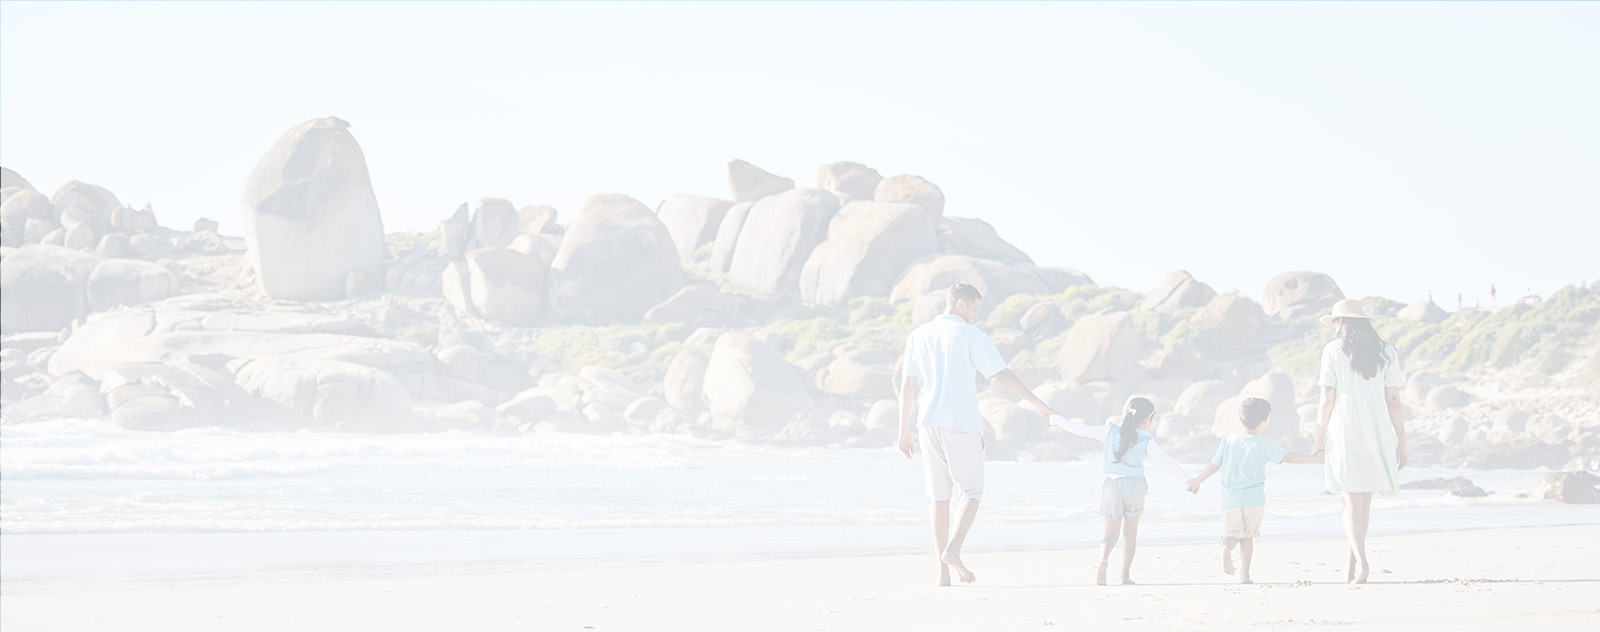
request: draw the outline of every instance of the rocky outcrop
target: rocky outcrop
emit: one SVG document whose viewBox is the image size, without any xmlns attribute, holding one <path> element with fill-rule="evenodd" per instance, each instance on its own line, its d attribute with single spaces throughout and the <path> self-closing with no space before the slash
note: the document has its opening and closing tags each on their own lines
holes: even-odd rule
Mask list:
<svg viewBox="0 0 1600 632">
<path fill-rule="evenodd" d="M 35 190 L 33 186 L 24 178 L 16 172 L 8 168 L 0 167 L 0 189 L 12 188 L 15 187 L 27 190 Z"/>
<path fill-rule="evenodd" d="M 1267 400 L 1271 406 L 1269 425 L 1264 434 L 1267 438 L 1280 441 L 1299 434 L 1299 416 L 1296 409 L 1294 384 L 1290 376 L 1282 373 L 1271 373 L 1247 382 L 1239 393 L 1239 400 L 1252 397 Z M 1219 422 L 1213 433 L 1221 437 L 1241 432 L 1243 427 L 1238 418 L 1239 410 L 1235 405 L 1230 419 L 1227 410 L 1219 410 L 1217 416 Z"/>
<path fill-rule="evenodd" d="M 6 333 L 28 331 L 53 331 L 65 328 L 88 313 L 86 286 L 91 273 L 102 260 L 100 256 L 71 250 L 56 246 L 30 245 L 8 253 L 0 267 L 0 315 L 0 330 Z"/>
<path fill-rule="evenodd" d="M 708 366 L 708 356 L 694 349 L 682 349 L 674 356 L 668 367 L 663 380 L 663 392 L 665 400 L 673 407 L 686 413 L 696 413 L 705 409 L 705 403 L 702 397 L 706 370 Z"/>
<path fill-rule="evenodd" d="M 911 175 L 898 175 L 880 181 L 874 191 L 873 200 L 879 202 L 901 202 L 914 204 L 931 213 L 934 219 L 942 217 L 945 205 L 945 198 L 940 188 L 919 176 Z"/>
<path fill-rule="evenodd" d="M 663 201 L 657 209 L 657 216 L 665 226 L 676 247 L 680 260 L 684 262 L 690 262 L 700 247 L 714 240 L 727 212 L 734 204 L 730 201 L 692 195 L 675 195 Z"/>
<path fill-rule="evenodd" d="M 728 164 L 728 176 L 731 195 L 736 202 L 756 201 L 795 188 L 792 180 L 768 172 L 748 162 L 735 159 Z"/>
<path fill-rule="evenodd" d="M 531 256 L 508 249 L 486 248 L 467 253 L 466 262 L 470 285 L 468 292 L 475 312 L 483 318 L 516 325 L 531 325 L 543 315 L 547 291 L 547 270 L 543 264 Z"/>
<path fill-rule="evenodd" d="M 178 279 L 172 272 L 158 264 L 130 259 L 107 259 L 96 264 L 88 278 L 86 285 L 86 297 L 89 308 L 94 311 L 101 311 L 120 306 L 140 305 L 162 300 L 178 293 Z"/>
<path fill-rule="evenodd" d="M 54 208 L 49 199 L 39 192 L 28 189 L 13 193 L 0 204 L 0 243 L 6 246 L 17 247 L 30 242 L 37 243 L 43 236 L 43 229 L 58 226 Z M 30 220 L 35 226 L 30 239 L 28 228 Z"/>
<path fill-rule="evenodd" d="M 1201 331 L 1206 332 L 1214 336 L 1224 344 L 1235 348 L 1243 346 L 1254 340 L 1260 329 L 1264 318 L 1261 308 L 1248 299 L 1232 294 L 1216 296 L 1207 303 L 1205 307 L 1191 317 L 1189 322 Z"/>
<path fill-rule="evenodd" d="M 487 248 L 499 248 L 507 245 L 522 232 L 520 226 L 521 218 L 510 201 L 497 198 L 483 198 L 478 201 L 473 209 L 468 229 L 468 249 Z"/>
<path fill-rule="evenodd" d="M 1600 503 L 1600 476 L 1581 471 L 1552 472 L 1535 484 L 1530 494 L 1532 498 L 1555 501 L 1570 504 L 1593 504 Z"/>
<path fill-rule="evenodd" d="M 939 249 L 942 253 L 966 255 L 979 258 L 1029 265 L 1035 263 L 1027 254 L 1000 237 L 992 225 L 980 219 L 953 217 L 940 218 L 938 235 Z"/>
<path fill-rule="evenodd" d="M 751 202 L 741 202 L 730 207 L 719 224 L 714 241 L 711 257 L 709 264 L 712 270 L 718 272 L 726 272 L 730 266 L 740 233 L 751 209 L 755 204 Z"/>
<path fill-rule="evenodd" d="M 382 220 L 361 149 L 344 121 L 332 117 L 307 121 L 288 131 L 263 155 L 244 182 L 242 216 L 249 263 L 262 290 L 271 298 L 296 300 L 328 300 L 344 298 L 348 273 L 359 268 L 383 269 L 387 253 Z"/>
<path fill-rule="evenodd" d="M 1085 316 L 1076 322 L 1069 331 L 1057 359 L 1057 363 L 1063 380 L 1080 383 L 1098 380 L 1117 380 L 1135 368 L 1142 349 L 1142 342 L 1136 326 L 1125 311 L 1110 314 Z"/>
<path fill-rule="evenodd" d="M 1270 279 L 1264 290 L 1261 304 L 1266 316 L 1288 321 L 1305 316 L 1320 315 L 1345 296 L 1332 278 L 1326 274 L 1315 272 L 1296 271 L 1283 273 Z"/>
<path fill-rule="evenodd" d="M 779 433 L 795 419 L 813 410 L 814 405 L 795 369 L 771 346 L 747 334 L 730 332 L 718 337 L 709 359 L 704 378 L 704 397 L 711 415 L 712 427 L 737 437 L 748 439 L 770 437 Z"/>
<path fill-rule="evenodd" d="M 829 223 L 839 209 L 837 199 L 825 190 L 807 188 L 790 190 L 763 198 L 751 208 L 741 230 L 730 263 L 728 278 L 732 286 L 764 298 L 797 294 L 801 270 L 812 251 L 826 236 Z"/>
<path fill-rule="evenodd" d="M 824 165 L 818 169 L 817 188 L 828 191 L 844 202 L 873 200 L 877 186 L 883 179 L 880 173 L 868 166 L 852 162 L 838 162 Z"/>
<path fill-rule="evenodd" d="M 1205 306 L 1216 296 L 1216 292 L 1208 285 L 1197 280 L 1185 270 L 1176 270 L 1168 274 L 1153 288 L 1145 296 L 1140 308 L 1149 311 L 1167 311 Z"/>
<path fill-rule="evenodd" d="M 812 250 L 802 269 L 799 281 L 800 296 L 805 303 L 836 306 L 852 298 L 864 296 L 880 296 L 889 293 L 896 280 L 911 262 L 934 253 L 937 247 L 934 225 L 926 211 L 914 205 L 901 203 L 853 202 L 843 207 L 831 221 L 827 233 L 829 237 Z"/>
<path fill-rule="evenodd" d="M 566 229 L 560 248 L 551 266 L 551 306 L 555 316 L 563 321 L 588 324 L 636 323 L 648 309 L 675 293 L 683 286 L 683 274 L 677 251 L 665 227 L 650 210 L 631 197 L 611 194 L 591 196 Z"/>
</svg>

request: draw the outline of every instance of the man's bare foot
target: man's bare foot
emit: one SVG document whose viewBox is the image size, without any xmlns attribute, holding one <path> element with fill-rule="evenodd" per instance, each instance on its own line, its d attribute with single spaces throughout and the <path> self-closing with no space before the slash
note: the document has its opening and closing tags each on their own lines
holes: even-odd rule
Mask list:
<svg viewBox="0 0 1600 632">
<path fill-rule="evenodd" d="M 1254 583 L 1251 579 L 1247 574 L 1242 574 L 1240 580 L 1240 584 L 1252 584 Z"/>
<path fill-rule="evenodd" d="M 1225 574 L 1230 575 L 1235 574 L 1235 569 L 1231 554 L 1229 551 L 1224 551 L 1222 558 L 1222 567 Z"/>
<path fill-rule="evenodd" d="M 1108 562 L 1101 562 L 1098 566 L 1095 583 L 1099 586 L 1104 586 L 1107 582 L 1107 572 Z"/>
<path fill-rule="evenodd" d="M 1121 585 L 1137 585 L 1131 578 L 1127 577 L 1121 577 Z"/>
<path fill-rule="evenodd" d="M 946 550 L 941 556 L 941 560 L 956 572 L 956 578 L 963 583 L 971 583 L 975 582 L 975 574 L 965 567 L 959 557 L 955 552 Z"/>
<path fill-rule="evenodd" d="M 936 586 L 943 587 L 950 586 L 951 583 L 949 570 L 946 565 L 941 565 L 940 571 L 937 579 Z"/>
</svg>

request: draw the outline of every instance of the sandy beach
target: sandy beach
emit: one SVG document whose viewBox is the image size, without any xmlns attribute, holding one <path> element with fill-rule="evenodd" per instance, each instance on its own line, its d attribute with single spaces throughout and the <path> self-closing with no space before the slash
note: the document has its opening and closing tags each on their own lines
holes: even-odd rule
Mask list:
<svg viewBox="0 0 1600 632">
<path fill-rule="evenodd" d="M 1141 546 L 1133 574 L 1139 586 L 1091 586 L 1093 549 L 968 554 L 978 584 L 936 589 L 925 558 L 906 554 L 710 562 L 651 562 L 593 565 L 567 563 L 558 569 L 485 572 L 483 568 L 361 579 L 315 579 L 315 572 L 295 577 L 232 578 L 209 585 L 190 579 L 177 587 L 6 587 L 0 623 L 9 632 L 40 630 L 446 630 L 845 630 L 922 629 L 1014 630 L 1056 626 L 1097 629 L 1175 630 L 1338 626 L 1342 629 L 1503 629 L 1510 624 L 1541 630 L 1594 629 L 1600 616 L 1600 524 L 1378 536 L 1371 543 L 1375 572 L 1371 584 L 1354 587 L 1340 583 L 1341 540 L 1263 541 L 1258 545 L 1254 586 L 1240 586 L 1221 574 L 1216 548 L 1204 545 Z"/>
</svg>

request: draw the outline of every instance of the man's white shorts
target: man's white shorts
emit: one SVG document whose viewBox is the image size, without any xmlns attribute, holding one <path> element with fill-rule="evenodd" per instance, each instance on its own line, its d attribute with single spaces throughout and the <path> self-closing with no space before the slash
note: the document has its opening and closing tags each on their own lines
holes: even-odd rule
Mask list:
<svg viewBox="0 0 1600 632">
<path fill-rule="evenodd" d="M 947 427 L 919 427 L 919 434 L 928 495 L 934 501 L 950 501 L 954 490 L 959 490 L 959 497 L 977 500 L 981 498 L 983 488 L 985 450 L 982 436 Z"/>
</svg>

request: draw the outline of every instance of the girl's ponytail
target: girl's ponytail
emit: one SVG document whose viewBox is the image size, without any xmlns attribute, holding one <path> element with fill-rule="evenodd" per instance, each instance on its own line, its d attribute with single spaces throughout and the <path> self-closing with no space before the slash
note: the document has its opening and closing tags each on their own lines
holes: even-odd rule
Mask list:
<svg viewBox="0 0 1600 632">
<path fill-rule="evenodd" d="M 1137 443 L 1138 433 L 1138 426 L 1154 412 L 1154 407 L 1152 402 L 1145 398 L 1135 397 L 1129 401 L 1120 429 L 1118 449 L 1115 454 L 1114 462 L 1120 463 L 1122 459 L 1131 448 Z"/>
</svg>

